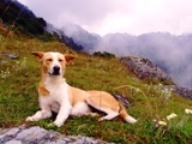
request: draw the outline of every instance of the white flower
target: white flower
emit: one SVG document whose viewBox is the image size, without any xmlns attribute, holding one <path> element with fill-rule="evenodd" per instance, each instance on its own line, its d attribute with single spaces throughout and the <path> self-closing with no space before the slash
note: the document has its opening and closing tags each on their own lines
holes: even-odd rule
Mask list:
<svg viewBox="0 0 192 144">
<path fill-rule="evenodd" d="M 185 109 L 185 113 L 188 114 L 192 114 L 192 110 L 190 109 Z"/>
<path fill-rule="evenodd" d="M 140 90 L 139 88 L 138 88 L 135 89 L 138 94 Z"/>
<path fill-rule="evenodd" d="M 159 126 L 160 125 L 165 126 L 168 124 L 164 121 L 158 121 Z"/>
<path fill-rule="evenodd" d="M 172 113 L 166 117 L 168 121 L 178 116 L 176 115 L 178 114 L 173 113 Z"/>
<path fill-rule="evenodd" d="M 166 126 L 168 124 L 164 121 L 159 120 L 159 122 L 157 119 L 153 119 L 154 123 L 155 121 L 155 126 L 157 127 L 162 126 Z"/>
</svg>

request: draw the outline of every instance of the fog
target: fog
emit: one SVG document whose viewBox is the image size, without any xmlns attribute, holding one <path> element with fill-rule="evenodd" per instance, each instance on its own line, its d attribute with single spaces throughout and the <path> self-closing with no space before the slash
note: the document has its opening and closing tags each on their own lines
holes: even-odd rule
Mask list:
<svg viewBox="0 0 192 144">
<path fill-rule="evenodd" d="M 84 51 L 86 51 L 89 53 L 93 53 L 97 51 L 106 51 L 114 54 L 118 57 L 126 56 L 131 55 L 139 55 L 145 57 L 149 59 L 156 64 L 171 76 L 175 83 L 181 86 L 192 87 L 192 67 L 191 63 L 192 59 L 191 54 L 192 56 L 192 34 L 174 35 L 167 32 L 160 32 L 148 33 L 137 36 L 132 35 L 125 33 L 118 33 L 108 34 L 102 37 L 96 34 L 90 33 L 83 29 L 79 26 L 73 25 L 73 28 L 71 27 L 72 25 L 64 25 L 63 32 L 67 35 L 73 38 L 74 42 L 84 47 Z"/>
</svg>

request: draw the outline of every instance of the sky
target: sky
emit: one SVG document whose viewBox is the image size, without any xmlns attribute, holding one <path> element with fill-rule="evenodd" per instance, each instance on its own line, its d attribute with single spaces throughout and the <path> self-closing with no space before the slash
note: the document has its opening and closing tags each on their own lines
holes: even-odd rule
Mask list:
<svg viewBox="0 0 192 144">
<path fill-rule="evenodd" d="M 90 32 L 98 34 L 102 36 L 111 33 L 128 33 L 134 35 L 140 35 L 144 33 L 155 32 L 169 32 L 172 34 L 179 35 L 185 33 L 192 33 L 192 20 L 191 16 L 192 12 L 191 6 L 192 4 L 192 0 L 17 0 L 26 6 L 35 13 L 36 16 L 45 18 L 44 19 L 48 22 L 57 28 L 61 28 L 66 22 L 80 25 L 81 27 Z"/>
</svg>

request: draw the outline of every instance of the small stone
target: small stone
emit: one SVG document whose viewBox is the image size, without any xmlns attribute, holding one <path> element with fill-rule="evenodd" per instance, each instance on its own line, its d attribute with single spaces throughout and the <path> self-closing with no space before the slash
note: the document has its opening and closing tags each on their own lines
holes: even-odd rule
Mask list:
<svg viewBox="0 0 192 144">
<path fill-rule="evenodd" d="M 22 142 L 18 140 L 12 140 L 5 143 L 6 144 L 22 144 Z"/>
<path fill-rule="evenodd" d="M 27 140 L 34 139 L 39 139 L 45 136 L 47 132 L 47 131 L 42 128 L 35 126 L 37 127 L 33 127 L 26 129 L 25 129 L 19 133 L 18 134 L 16 138 L 20 140 L 21 139 Z"/>
<path fill-rule="evenodd" d="M 14 54 L 10 54 L 6 53 L 4 54 L 0 54 L 1 55 L 6 57 L 10 59 L 18 59 L 20 57 L 18 55 L 13 53 Z"/>
<path fill-rule="evenodd" d="M 19 128 L 14 128 L 10 129 L 5 133 L 2 135 L 0 135 L 0 139 L 1 139 L 6 136 L 11 136 L 15 135 L 19 132 Z"/>
</svg>

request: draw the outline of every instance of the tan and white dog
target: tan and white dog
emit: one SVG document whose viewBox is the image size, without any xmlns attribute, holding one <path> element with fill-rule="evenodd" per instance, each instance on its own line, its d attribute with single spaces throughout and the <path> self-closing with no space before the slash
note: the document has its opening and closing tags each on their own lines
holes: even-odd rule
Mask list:
<svg viewBox="0 0 192 144">
<path fill-rule="evenodd" d="M 63 125 L 63 124 L 67 119 L 70 115 L 77 116 L 86 115 L 91 114 L 90 106 L 96 109 L 105 113 L 106 115 L 100 118 L 99 121 L 106 120 L 110 120 L 118 116 L 119 116 L 125 121 L 130 123 L 134 123 L 138 121 L 129 115 L 128 115 L 126 110 L 113 96 L 106 92 L 93 90 L 94 91 L 87 91 L 76 88 L 68 85 L 63 77 L 66 67 L 76 56 L 70 55 L 64 55 L 60 53 L 54 52 L 35 52 L 33 53 L 41 64 L 41 69 L 42 77 L 38 87 L 39 101 L 40 106 L 41 110 L 38 111 L 33 115 L 26 118 L 26 121 L 37 121 L 41 119 L 45 119 L 52 116 L 52 111 L 58 113 L 54 124 L 59 127 Z"/>
</svg>

